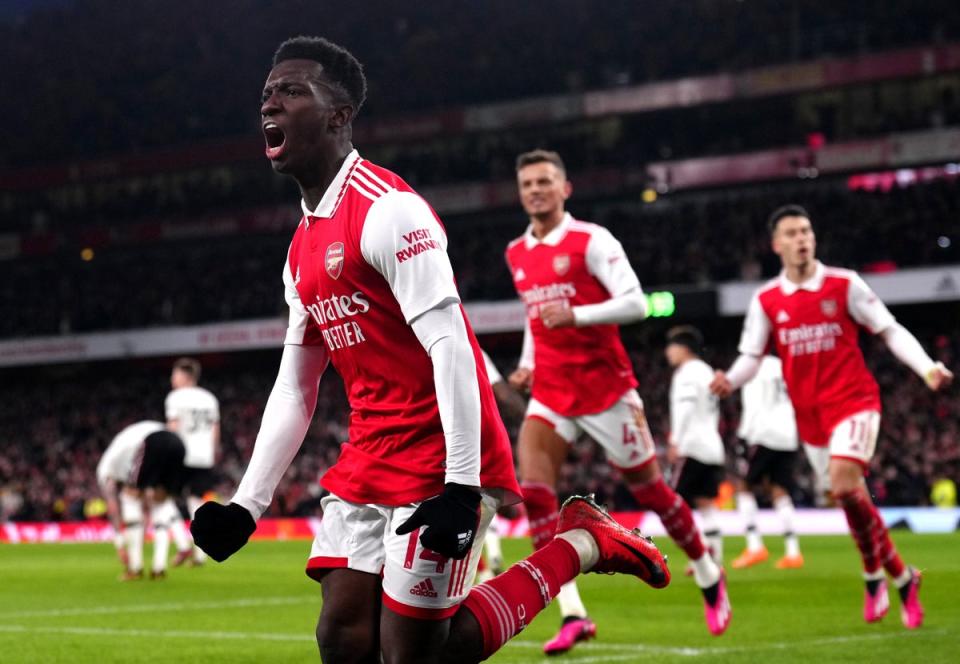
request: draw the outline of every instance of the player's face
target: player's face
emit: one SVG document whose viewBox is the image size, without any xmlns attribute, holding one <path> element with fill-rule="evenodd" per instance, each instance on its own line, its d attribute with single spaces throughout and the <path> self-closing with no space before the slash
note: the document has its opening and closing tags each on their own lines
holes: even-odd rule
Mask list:
<svg viewBox="0 0 960 664">
<path fill-rule="evenodd" d="M 785 267 L 796 267 L 805 265 L 815 258 L 816 241 L 810 220 L 806 217 L 796 216 L 788 216 L 778 221 L 773 237 L 773 251 L 780 256 Z"/>
<path fill-rule="evenodd" d="M 686 347 L 680 344 L 670 343 L 665 348 L 665 356 L 669 365 L 672 367 L 677 367 L 682 363 L 685 356 Z"/>
<path fill-rule="evenodd" d="M 545 218 L 552 216 L 563 210 L 564 203 L 571 194 L 572 188 L 563 171 L 553 164 L 548 162 L 540 162 L 523 166 L 517 173 L 518 185 L 521 203 L 525 211 L 530 217 Z"/>
<path fill-rule="evenodd" d="M 190 383 L 190 377 L 184 372 L 176 368 L 172 370 L 170 383 L 173 389 L 177 389 L 188 386 Z"/>
<path fill-rule="evenodd" d="M 298 176 L 307 174 L 335 147 L 338 133 L 350 120 L 353 110 L 341 101 L 333 88 L 325 82 L 322 65 L 312 60 L 293 59 L 281 62 L 271 70 L 262 92 L 261 124 L 266 143 L 265 154 L 277 172 Z"/>
</svg>

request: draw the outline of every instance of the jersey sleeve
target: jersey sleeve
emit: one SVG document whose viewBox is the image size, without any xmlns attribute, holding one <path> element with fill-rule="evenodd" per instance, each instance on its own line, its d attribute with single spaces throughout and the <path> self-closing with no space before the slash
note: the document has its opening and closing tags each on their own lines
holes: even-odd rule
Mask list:
<svg viewBox="0 0 960 664">
<path fill-rule="evenodd" d="M 460 302 L 454 279 L 453 270 L 447 254 L 447 237 L 435 215 L 423 199 L 411 192 L 392 191 L 378 199 L 369 209 L 361 234 L 360 245 L 363 258 L 385 278 L 408 323 L 425 312 L 447 302 Z"/>
<path fill-rule="evenodd" d="M 296 279 L 292 273 L 288 254 L 283 273 L 284 293 L 289 309 L 288 326 L 283 344 L 308 346 L 323 345 L 322 337 L 313 320 L 301 301 L 296 286 Z"/>
<path fill-rule="evenodd" d="M 850 315 L 858 323 L 874 334 L 879 334 L 894 324 L 895 319 L 886 306 L 859 275 L 855 274 L 850 279 L 847 297 L 847 304 Z"/>
<path fill-rule="evenodd" d="M 621 244 L 606 228 L 598 227 L 591 235 L 587 246 L 585 255 L 588 271 L 601 282 L 611 296 L 615 298 L 640 287 L 640 282 L 629 261 Z"/>
<path fill-rule="evenodd" d="M 752 298 L 748 307 L 738 348 L 741 354 L 757 357 L 762 357 L 766 351 L 772 329 L 770 321 L 763 309 L 758 292 Z"/>
<path fill-rule="evenodd" d="M 167 396 L 164 403 L 165 407 L 165 416 L 168 421 L 178 418 L 178 413 L 177 398 L 175 392 L 170 392 Z"/>
</svg>

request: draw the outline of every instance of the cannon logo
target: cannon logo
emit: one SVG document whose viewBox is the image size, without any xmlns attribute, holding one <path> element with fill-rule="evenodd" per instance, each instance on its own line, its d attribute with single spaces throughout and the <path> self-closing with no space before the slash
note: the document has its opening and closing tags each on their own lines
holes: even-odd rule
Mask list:
<svg viewBox="0 0 960 664">
<path fill-rule="evenodd" d="M 342 272 L 344 259 L 344 244 L 341 242 L 336 242 L 328 246 L 325 255 L 325 268 L 328 275 L 333 279 L 338 279 Z"/>
</svg>

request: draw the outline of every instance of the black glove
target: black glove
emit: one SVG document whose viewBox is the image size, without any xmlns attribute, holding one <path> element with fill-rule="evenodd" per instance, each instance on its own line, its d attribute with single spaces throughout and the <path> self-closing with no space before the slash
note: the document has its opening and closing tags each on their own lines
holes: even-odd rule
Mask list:
<svg viewBox="0 0 960 664">
<path fill-rule="evenodd" d="M 480 513 L 479 509 L 481 497 L 477 490 L 462 485 L 450 483 L 446 484 L 441 494 L 422 502 L 409 519 L 398 527 L 395 534 L 402 535 L 407 534 L 422 526 L 426 526 L 419 539 L 423 546 L 445 557 L 460 560 L 466 557 L 471 550 L 479 523 Z"/>
<path fill-rule="evenodd" d="M 206 502 L 197 509 L 190 526 L 195 544 L 217 562 L 222 562 L 245 545 L 257 527 L 255 521 L 249 512 L 241 506 L 233 503 L 225 505 L 214 502 Z"/>
</svg>

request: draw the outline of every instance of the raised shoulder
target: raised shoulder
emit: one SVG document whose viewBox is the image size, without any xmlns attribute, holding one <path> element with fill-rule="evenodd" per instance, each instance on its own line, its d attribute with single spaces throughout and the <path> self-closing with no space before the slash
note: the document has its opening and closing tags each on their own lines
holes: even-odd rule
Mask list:
<svg viewBox="0 0 960 664">
<path fill-rule="evenodd" d="M 853 281 L 860 277 L 856 271 L 849 269 L 825 266 L 825 276 L 829 278 L 837 278 L 849 281 Z"/>
<path fill-rule="evenodd" d="M 602 226 L 596 223 L 573 219 L 569 225 L 568 232 L 573 232 L 584 233 L 589 235 L 600 234 L 613 236 L 612 235 L 609 230 Z"/>
</svg>

